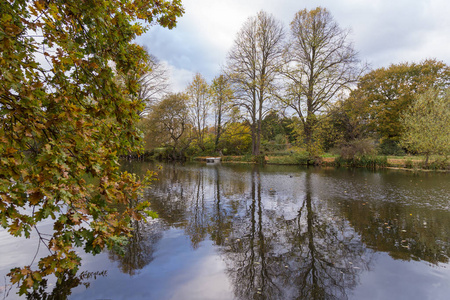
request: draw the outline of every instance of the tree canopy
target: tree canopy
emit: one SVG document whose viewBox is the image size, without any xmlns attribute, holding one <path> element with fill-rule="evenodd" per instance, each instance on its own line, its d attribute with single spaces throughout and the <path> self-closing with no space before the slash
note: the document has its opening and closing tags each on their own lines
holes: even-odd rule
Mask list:
<svg viewBox="0 0 450 300">
<path fill-rule="evenodd" d="M 189 118 L 188 95 L 181 93 L 169 94 L 164 97 L 162 101 L 155 106 L 149 116 L 147 121 L 149 128 L 149 132 L 148 141 L 157 146 L 167 146 L 171 148 L 171 154 L 172 158 L 180 157 L 183 149 L 185 150 L 189 145 L 190 141 L 187 137 L 192 126 Z"/>
<path fill-rule="evenodd" d="M 261 122 L 266 112 L 268 112 L 267 104 L 271 96 L 274 81 L 281 63 L 281 56 L 283 52 L 283 46 L 284 30 L 282 24 L 271 15 L 265 12 L 261 11 L 254 17 L 250 18 L 244 23 L 235 40 L 232 48 L 228 54 L 227 61 L 227 73 L 236 91 L 235 98 L 237 104 L 242 108 L 251 127 L 252 143 L 252 154 L 256 155 L 260 155 L 261 133 Z"/>
<path fill-rule="evenodd" d="M 135 127 L 139 112 L 143 109 L 141 102 L 129 96 L 137 94 L 137 80 L 130 80 L 124 87 L 114 78 L 119 74 L 138 73 L 145 59 L 145 50 L 132 42 L 135 37 L 143 33 L 149 25 L 156 24 L 170 28 L 176 26 L 176 19 L 184 13 L 179 0 L 167 1 L 140 0 L 108 1 L 80 1 L 68 0 L 30 1 L 0 1 L 0 147 L 0 222 L 12 235 L 29 237 L 34 229 L 49 251 L 49 255 L 40 259 L 37 270 L 32 270 L 32 264 L 11 270 L 11 282 L 20 284 L 20 294 L 37 285 L 44 276 L 52 274 L 59 276 L 67 270 L 77 271 L 80 261 L 73 247 L 82 247 L 89 252 L 97 253 L 107 246 L 111 247 L 122 240 L 118 237 L 129 232 L 129 220 L 142 218 L 140 212 L 146 205 L 131 208 L 127 205 L 140 191 L 141 181 L 133 175 L 119 172 L 118 156 L 129 151 L 139 151 L 141 144 L 141 134 Z M 54 223 L 53 232 L 44 236 L 39 232 L 39 222 L 51 218 Z M 123 204 L 128 208 L 119 213 L 111 203 Z M 139 24 L 137 20 L 145 21 L 147 25 Z M 90 176 L 98 180 L 88 181 Z"/>
<path fill-rule="evenodd" d="M 431 88 L 424 93 L 416 97 L 408 108 L 401 114 L 400 122 L 405 127 L 400 141 L 406 148 L 413 152 L 421 153 L 426 155 L 426 165 L 428 162 L 429 155 L 438 154 L 446 156 L 450 154 L 450 88 L 443 93 L 437 89 Z"/>
<path fill-rule="evenodd" d="M 311 149 L 313 131 L 316 121 L 316 114 L 324 110 L 331 101 L 345 89 L 350 89 L 352 84 L 356 83 L 363 69 L 360 67 L 357 53 L 348 39 L 349 31 L 340 28 L 329 11 L 322 7 L 318 7 L 312 10 L 302 10 L 296 14 L 291 24 L 291 37 L 285 53 L 285 64 L 282 72 L 285 78 L 285 94 L 278 98 L 287 106 L 296 112 L 302 123 L 306 143 Z"/>
<path fill-rule="evenodd" d="M 432 87 L 444 90 L 450 86 L 450 68 L 443 62 L 432 59 L 417 63 L 407 63 L 393 64 L 387 68 L 379 68 L 368 73 L 361 78 L 356 89 L 351 94 L 348 101 L 363 104 L 365 118 L 364 122 L 368 124 L 371 130 L 375 132 L 383 139 L 398 141 L 402 133 L 402 125 L 400 121 L 400 116 L 412 102 L 415 96 L 423 93 Z"/>
</svg>

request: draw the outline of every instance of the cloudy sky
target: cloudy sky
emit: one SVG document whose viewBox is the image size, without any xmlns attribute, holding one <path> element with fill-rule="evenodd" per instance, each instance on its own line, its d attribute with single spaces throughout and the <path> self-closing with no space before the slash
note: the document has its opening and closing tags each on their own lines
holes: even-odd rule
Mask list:
<svg viewBox="0 0 450 300">
<path fill-rule="evenodd" d="M 435 58 L 450 65 L 450 1 L 446 0 L 183 0 L 185 12 L 175 29 L 170 30 L 154 26 L 142 36 L 138 38 L 137 42 L 148 47 L 151 53 L 168 64 L 172 74 L 174 91 L 182 91 L 192 79 L 193 74 L 199 72 L 209 81 L 219 74 L 226 60 L 226 56 L 232 45 L 237 33 L 248 18 L 256 15 L 259 11 L 263 10 L 271 14 L 285 25 L 286 31 L 296 12 L 305 8 L 310 9 L 320 6 L 327 8 L 341 27 L 351 29 L 350 37 L 362 60 L 368 62 L 372 68 L 386 67 L 393 63 L 408 62 L 419 62 L 428 58 Z"/>
</svg>

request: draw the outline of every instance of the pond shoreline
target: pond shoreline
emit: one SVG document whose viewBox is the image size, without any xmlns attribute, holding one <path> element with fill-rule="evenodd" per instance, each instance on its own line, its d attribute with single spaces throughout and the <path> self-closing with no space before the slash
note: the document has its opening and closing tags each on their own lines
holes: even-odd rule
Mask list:
<svg viewBox="0 0 450 300">
<path fill-rule="evenodd" d="M 430 163 L 428 168 L 423 168 L 423 162 L 419 159 L 403 158 L 405 159 L 397 158 L 390 158 L 384 157 L 384 159 L 374 159 L 365 164 L 358 164 L 358 161 L 352 160 L 342 160 L 336 157 L 321 157 L 311 160 L 298 163 L 291 160 L 289 156 L 284 157 L 270 156 L 265 156 L 263 164 L 272 165 L 289 165 L 293 166 L 298 165 L 312 165 L 326 167 L 344 167 L 361 168 L 384 169 L 398 170 L 416 172 L 435 172 L 450 173 L 450 163 L 442 164 L 437 167 L 432 165 L 433 162 Z M 254 157 L 246 156 L 222 156 L 221 163 L 240 164 L 256 164 L 260 163 Z M 202 162 L 206 162 L 207 156 L 203 156 L 201 157 L 196 157 L 192 158 L 192 161 Z"/>
</svg>

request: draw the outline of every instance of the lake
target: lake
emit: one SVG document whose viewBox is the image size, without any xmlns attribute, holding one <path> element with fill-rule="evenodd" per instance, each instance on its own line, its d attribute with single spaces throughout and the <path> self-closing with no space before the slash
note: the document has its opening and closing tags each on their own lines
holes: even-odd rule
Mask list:
<svg viewBox="0 0 450 300">
<path fill-rule="evenodd" d="M 308 168 L 293 166 L 265 166 L 222 164 L 212 165 L 189 163 L 185 164 L 163 164 L 157 180 L 142 196 L 151 202 L 151 208 L 159 214 L 159 219 L 133 223 L 134 232 L 123 257 L 108 251 L 95 256 L 84 254 L 80 274 L 69 278 L 61 284 L 49 281 L 45 289 L 33 295 L 29 299 L 43 299 L 53 292 L 65 290 L 71 299 L 336 299 L 448 299 L 450 292 L 450 173 L 417 173 L 393 170 L 372 171 L 363 169 Z M 25 240 L 11 237 L 1 228 L 0 235 L 0 299 L 5 296 L 8 289 L 5 275 L 12 267 L 30 264 L 36 252 L 36 239 Z M 158 169 L 156 164 L 145 162 L 124 162 L 123 169 L 139 174 Z M 6 299 L 16 299 L 14 286 Z M 51 222 L 41 226 L 51 230 Z M 38 253 L 45 254 L 45 249 L 39 249 Z"/>
</svg>

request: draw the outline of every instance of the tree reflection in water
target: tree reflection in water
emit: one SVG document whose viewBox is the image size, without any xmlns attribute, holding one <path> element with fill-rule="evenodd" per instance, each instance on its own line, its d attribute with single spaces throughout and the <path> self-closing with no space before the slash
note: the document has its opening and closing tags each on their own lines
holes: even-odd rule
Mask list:
<svg viewBox="0 0 450 300">
<path fill-rule="evenodd" d="M 311 173 L 306 173 L 305 184 L 305 197 L 292 226 L 287 227 L 287 240 L 292 241 L 286 255 L 288 259 L 287 265 L 292 274 L 287 282 L 291 287 L 298 287 L 295 292 L 298 299 L 347 299 L 347 291 L 355 287 L 358 281 L 358 276 L 361 270 L 368 269 L 371 257 L 370 253 L 361 242 L 358 236 L 350 227 L 346 220 L 333 216 L 325 206 L 315 205 L 319 199 L 313 199 L 313 193 Z"/>
<path fill-rule="evenodd" d="M 183 169 L 180 173 L 169 165 L 162 175 L 168 183 L 159 182 L 155 188 L 152 208 L 160 214 L 169 216 L 168 221 L 175 226 L 184 228 L 195 250 L 201 241 L 209 237 L 218 246 L 227 266 L 227 272 L 233 283 L 235 296 L 240 299 L 346 299 L 348 290 L 357 285 L 359 273 L 368 268 L 372 252 L 366 249 L 356 234 L 345 220 L 336 216 L 324 202 L 314 196 L 313 175 L 309 172 L 303 172 L 296 187 L 296 193 L 300 189 L 301 197 L 282 193 L 278 195 L 264 186 L 259 166 L 254 166 L 250 173 L 227 174 L 222 178 L 222 167 Z M 276 201 L 299 207 L 294 217 L 285 215 L 284 211 L 271 207 Z M 176 214 L 179 218 L 173 223 L 171 217 Z M 238 190 L 233 190 L 235 182 Z"/>
<path fill-rule="evenodd" d="M 233 281 L 236 298 L 244 299 L 347 299 L 347 291 L 357 285 L 359 272 L 368 268 L 371 255 L 360 241 L 357 236 L 345 221 L 335 217 L 327 210 L 326 206 L 317 205 L 319 199 L 314 199 L 310 173 L 306 173 L 304 185 L 304 198 L 300 202 L 297 216 L 293 219 L 287 221 L 281 211 L 264 209 L 261 179 L 260 171 L 256 166 L 252 173 L 251 182 L 250 204 L 244 217 L 233 221 L 232 235 L 223 250 L 228 266 L 228 272 Z"/>
<path fill-rule="evenodd" d="M 113 261 L 117 261 L 122 272 L 131 276 L 136 275 L 136 272 L 142 269 L 153 261 L 154 258 L 155 246 L 162 237 L 162 226 L 160 222 L 144 221 L 133 221 L 132 226 L 133 230 L 126 246 L 123 254 L 118 254 L 113 251 L 109 251 L 109 258 Z"/>
<path fill-rule="evenodd" d="M 58 279 L 53 289 L 50 292 L 48 287 L 52 285 L 48 283 L 48 279 L 44 279 L 40 282 L 39 287 L 26 295 L 26 299 L 31 300 L 45 300 L 68 299 L 72 292 L 72 289 L 81 285 L 85 286 L 88 289 L 92 281 L 97 279 L 97 277 L 102 276 L 102 277 L 107 275 L 107 271 L 97 272 L 88 272 L 84 271 L 79 274 L 74 274 L 70 272 L 66 272 L 61 275 Z"/>
<path fill-rule="evenodd" d="M 233 286 L 235 297 L 239 299 L 346 299 L 359 282 L 360 274 L 370 268 L 375 253 L 379 251 L 387 252 L 395 259 L 410 259 L 425 260 L 433 263 L 448 262 L 450 251 L 448 235 L 449 222 L 448 211 L 443 209 L 438 211 L 431 206 L 425 208 L 414 203 L 379 202 L 376 198 L 391 199 L 391 195 L 382 195 L 385 184 L 380 182 L 381 175 L 368 173 L 349 174 L 334 170 L 330 177 L 326 170 L 295 170 L 294 176 L 277 168 L 253 166 L 252 170 L 239 166 L 216 166 L 206 167 L 197 165 L 183 166 L 166 165 L 161 174 L 162 180 L 153 186 L 149 201 L 167 225 L 184 229 L 195 250 L 203 240 L 212 240 L 226 264 L 226 272 Z M 407 188 L 405 184 L 396 189 Z"/>
</svg>

